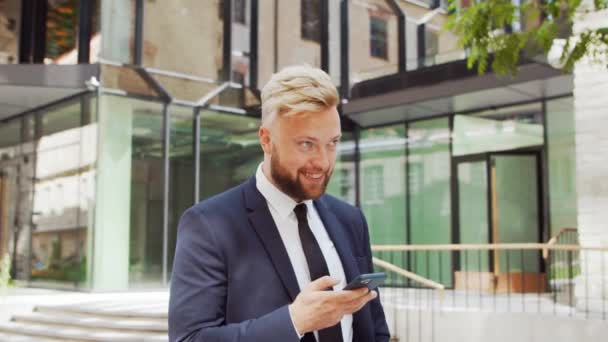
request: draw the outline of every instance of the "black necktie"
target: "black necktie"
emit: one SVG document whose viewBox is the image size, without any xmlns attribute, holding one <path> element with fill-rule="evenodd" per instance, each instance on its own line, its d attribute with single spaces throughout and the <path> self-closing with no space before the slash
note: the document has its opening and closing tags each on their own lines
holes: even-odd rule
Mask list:
<svg viewBox="0 0 608 342">
<path fill-rule="evenodd" d="M 321 250 L 319 245 L 312 232 L 308 223 L 307 216 L 307 208 L 305 204 L 298 204 L 294 209 L 298 222 L 298 230 L 304 252 L 310 272 L 311 282 L 323 276 L 329 275 L 329 271 Z M 341 327 L 340 323 L 330 327 L 318 331 L 319 337 L 319 342 L 343 342 Z M 314 335 L 308 332 L 301 341 L 314 341 Z"/>
</svg>

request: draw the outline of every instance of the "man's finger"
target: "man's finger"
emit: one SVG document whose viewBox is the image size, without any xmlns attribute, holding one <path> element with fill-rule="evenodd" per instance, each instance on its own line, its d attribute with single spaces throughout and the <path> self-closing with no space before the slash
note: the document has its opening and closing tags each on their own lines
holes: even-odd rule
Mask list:
<svg viewBox="0 0 608 342">
<path fill-rule="evenodd" d="M 339 281 L 332 278 L 328 276 L 324 276 L 315 280 L 309 284 L 308 288 L 314 291 L 321 291 L 330 288 L 339 283 Z"/>
</svg>

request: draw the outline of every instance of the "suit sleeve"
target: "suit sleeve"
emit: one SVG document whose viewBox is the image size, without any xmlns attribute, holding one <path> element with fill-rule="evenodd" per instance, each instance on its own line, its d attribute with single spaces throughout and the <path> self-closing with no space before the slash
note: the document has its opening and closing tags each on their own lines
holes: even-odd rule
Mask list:
<svg viewBox="0 0 608 342">
<path fill-rule="evenodd" d="M 378 289 L 378 297 L 370 302 L 370 306 L 374 328 L 375 336 L 375 342 L 388 342 L 390 338 L 390 335 L 383 308 L 380 299 L 380 293 Z M 363 225 L 364 233 L 365 254 L 368 258 L 368 271 L 373 273 L 373 266 L 371 248 L 368 225 L 363 213 L 360 209 L 359 211 Z"/>
<path fill-rule="evenodd" d="M 228 280 L 226 264 L 222 251 L 214 237 L 213 230 L 203 213 L 192 208 L 184 213 L 179 223 L 176 250 L 170 288 L 169 313 L 169 341 L 208 342 L 221 342 L 226 341 L 237 342 L 278 341 L 295 342 L 299 340 L 291 322 L 288 306 L 281 307 L 263 316 L 235 324 L 226 324 L 225 315 Z"/>
</svg>

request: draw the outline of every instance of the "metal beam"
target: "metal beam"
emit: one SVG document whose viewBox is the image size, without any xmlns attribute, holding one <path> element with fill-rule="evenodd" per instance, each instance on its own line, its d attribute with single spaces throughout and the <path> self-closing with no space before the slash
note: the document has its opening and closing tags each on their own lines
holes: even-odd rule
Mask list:
<svg viewBox="0 0 608 342">
<path fill-rule="evenodd" d="M 320 6 L 321 6 L 320 12 L 321 22 L 320 34 L 321 52 L 321 69 L 328 73 L 329 73 L 329 0 L 321 0 Z"/>
<path fill-rule="evenodd" d="M 134 67 L 133 69 L 146 83 L 149 86 L 154 90 L 165 103 L 172 102 L 172 98 L 169 92 L 148 72 L 146 68 L 140 67 Z"/>
<path fill-rule="evenodd" d="M 143 37 L 144 15 L 144 0 L 136 0 L 135 5 L 135 44 L 133 54 L 133 64 L 138 65 L 142 65 L 143 61 Z"/>
<path fill-rule="evenodd" d="M 32 47 L 33 42 L 32 37 L 33 22 L 35 19 L 33 13 L 33 0 L 23 0 L 21 8 L 21 20 L 20 31 L 19 50 L 18 63 L 31 63 Z"/>
<path fill-rule="evenodd" d="M 92 18 L 93 9 L 92 11 L 93 1 L 89 0 L 80 0 L 79 17 L 79 24 L 78 47 L 78 63 L 82 64 L 85 63 L 89 63 L 90 59 L 90 43 L 92 32 Z"/>
<path fill-rule="evenodd" d="M 249 87 L 253 89 L 258 89 L 258 51 L 259 19 L 259 0 L 251 0 L 250 5 L 250 47 L 249 52 L 250 58 L 249 62 L 250 66 L 249 73 Z"/>
<path fill-rule="evenodd" d="M 201 151 L 200 144 L 201 130 L 200 126 L 201 122 L 200 117 L 201 107 L 194 107 L 193 129 L 193 133 L 194 137 L 193 141 L 194 161 L 194 203 L 198 203 L 200 200 L 200 163 L 201 159 L 200 155 Z"/>
<path fill-rule="evenodd" d="M 398 20 L 398 62 L 399 72 L 406 72 L 406 26 L 405 15 L 403 11 L 399 5 L 396 0 L 387 0 L 388 4 L 391 8 Z"/>
<path fill-rule="evenodd" d="M 219 86 L 213 89 L 207 93 L 196 102 L 196 107 L 202 108 L 203 107 L 207 106 L 209 102 L 210 101 L 215 97 L 222 93 L 223 91 L 229 87 L 231 83 L 229 82 L 224 82 Z"/>
<path fill-rule="evenodd" d="M 230 81 L 232 76 L 232 71 L 231 73 L 232 65 L 232 0 L 223 0 L 223 60 L 221 80 L 224 81 Z"/>
<path fill-rule="evenodd" d="M 43 63 L 46 52 L 46 35 L 47 13 L 47 1 L 34 1 L 34 13 L 33 30 L 33 34 L 31 38 L 33 43 L 32 56 L 32 63 Z"/>
<path fill-rule="evenodd" d="M 425 65 L 426 49 L 426 40 L 425 42 L 426 34 L 426 25 L 427 24 L 423 23 L 417 26 L 417 45 L 418 49 L 417 53 L 418 61 L 418 67 L 422 69 Z"/>
<path fill-rule="evenodd" d="M 168 252 L 169 208 L 170 162 L 170 138 L 171 124 L 169 110 L 168 111 L 169 101 L 163 104 L 163 237 L 162 256 L 163 260 L 162 267 L 162 276 L 163 284 L 168 284 Z"/>
<path fill-rule="evenodd" d="M 348 4 L 349 0 L 342 0 L 340 4 L 340 16 L 341 20 L 340 31 L 340 60 L 341 58 L 340 67 L 340 94 L 343 101 L 350 98 L 349 52 L 349 15 Z"/>
</svg>

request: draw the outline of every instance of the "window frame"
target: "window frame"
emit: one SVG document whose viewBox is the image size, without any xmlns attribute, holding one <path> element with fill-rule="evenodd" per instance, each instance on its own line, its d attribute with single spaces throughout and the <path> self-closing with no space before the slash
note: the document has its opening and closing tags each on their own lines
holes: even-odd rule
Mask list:
<svg viewBox="0 0 608 342">
<path fill-rule="evenodd" d="M 306 41 L 310 41 L 318 43 L 321 43 L 321 26 L 322 22 L 321 13 L 321 8 L 322 4 L 321 0 L 300 0 L 300 13 L 301 21 L 300 25 L 301 39 Z"/>
<path fill-rule="evenodd" d="M 384 60 L 389 60 L 388 51 L 388 21 L 383 18 L 379 16 L 374 15 L 370 15 L 370 56 L 376 58 Z M 383 32 L 377 29 L 383 28 Z M 380 46 L 375 44 L 383 44 Z"/>
</svg>

